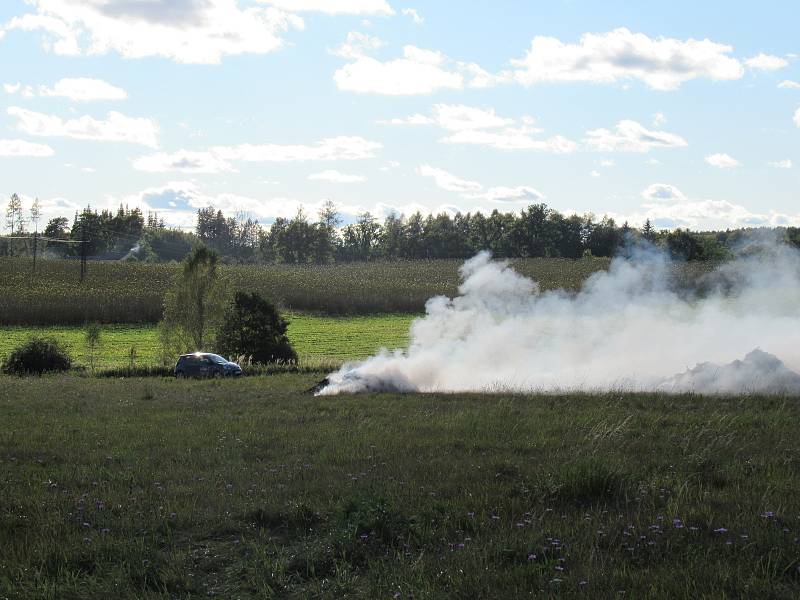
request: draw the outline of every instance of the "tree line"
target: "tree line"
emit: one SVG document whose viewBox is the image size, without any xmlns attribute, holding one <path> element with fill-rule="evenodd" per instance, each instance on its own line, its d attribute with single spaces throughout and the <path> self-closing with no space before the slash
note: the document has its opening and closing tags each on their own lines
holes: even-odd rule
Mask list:
<svg viewBox="0 0 800 600">
<path fill-rule="evenodd" d="M 85 252 L 91 258 L 153 262 L 180 261 L 200 244 L 215 250 L 225 262 L 244 264 L 282 263 L 287 264 L 313 264 L 382 260 L 463 259 L 487 249 L 500 258 L 557 257 L 574 259 L 588 256 L 613 257 L 620 249 L 644 240 L 667 250 L 674 257 L 689 260 L 724 259 L 744 238 L 755 235 L 775 235 L 800 247 L 800 229 L 791 227 L 772 230 L 731 230 L 712 232 L 692 232 L 688 230 L 659 231 L 648 221 L 639 229 L 606 217 L 598 219 L 593 215 L 565 215 L 539 202 L 517 212 L 466 213 L 414 214 L 408 216 L 392 214 L 381 220 L 366 211 L 345 225 L 335 203 L 327 201 L 313 218 L 300 209 L 293 218 L 278 217 L 270 226 L 264 226 L 245 214 L 230 216 L 211 206 L 198 209 L 194 233 L 167 228 L 156 212 L 144 216 L 139 209 L 121 206 L 115 211 L 95 211 L 88 207 L 74 216 L 72 223 L 65 217 L 53 218 L 38 232 L 39 207 L 35 201 L 27 215 L 17 194 L 11 197 L 6 212 L 7 235 L 0 238 L 0 255 L 29 254 L 41 236 L 50 256 L 73 257 Z"/>
</svg>

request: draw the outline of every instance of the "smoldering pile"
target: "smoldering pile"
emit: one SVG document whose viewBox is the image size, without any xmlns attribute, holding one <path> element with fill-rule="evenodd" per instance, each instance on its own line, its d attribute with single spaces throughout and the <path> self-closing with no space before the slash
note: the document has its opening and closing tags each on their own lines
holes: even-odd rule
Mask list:
<svg viewBox="0 0 800 600">
<path fill-rule="evenodd" d="M 481 253 L 461 266 L 462 283 L 456 298 L 434 297 L 427 303 L 425 316 L 413 322 L 408 350 L 384 351 L 364 362 L 347 365 L 329 376 L 327 384 L 316 392 L 321 395 L 384 391 L 417 392 L 505 391 L 538 392 L 631 390 L 725 394 L 762 393 L 800 393 L 800 353 L 795 342 L 800 322 L 800 252 L 777 243 L 723 264 L 701 280 L 702 294 L 673 289 L 669 284 L 672 266 L 667 256 L 653 248 L 641 248 L 613 261 L 608 271 L 595 273 L 575 295 L 562 290 L 540 293 L 537 284 L 514 271 L 506 262 L 492 260 L 488 253 Z"/>
</svg>

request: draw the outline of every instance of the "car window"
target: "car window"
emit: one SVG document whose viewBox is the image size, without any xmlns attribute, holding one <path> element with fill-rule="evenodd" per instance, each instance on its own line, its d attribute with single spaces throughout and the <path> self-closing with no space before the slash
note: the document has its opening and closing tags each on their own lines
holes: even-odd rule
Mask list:
<svg viewBox="0 0 800 600">
<path fill-rule="evenodd" d="M 222 357 L 218 355 L 212 354 L 211 354 L 206 357 L 212 362 L 218 364 L 225 364 L 229 361 L 226 360 Z"/>
</svg>

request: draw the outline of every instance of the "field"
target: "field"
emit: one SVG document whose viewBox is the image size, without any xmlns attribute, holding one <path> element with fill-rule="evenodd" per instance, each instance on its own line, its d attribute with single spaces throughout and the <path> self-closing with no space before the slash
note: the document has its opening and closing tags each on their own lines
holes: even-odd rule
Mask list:
<svg viewBox="0 0 800 600">
<path fill-rule="evenodd" d="M 0 597 L 9 599 L 255 597 L 461 598 L 520 597 L 796 598 L 800 593 L 800 440 L 796 434 L 800 409 L 796 401 L 753 397 L 740 399 L 611 394 L 599 396 L 382 395 L 318 399 L 303 393 L 318 377 L 312 374 L 249 378 L 233 382 L 188 382 L 159 379 L 121 381 L 65 377 L 0 379 Z"/>
<path fill-rule="evenodd" d="M 285 315 L 289 321 L 289 337 L 301 360 L 329 359 L 335 361 L 343 361 L 370 356 L 382 347 L 401 348 L 407 345 L 409 328 L 413 315 L 331 316 L 297 313 Z M 130 349 L 134 348 L 136 352 L 135 366 L 153 366 L 162 364 L 162 351 L 157 328 L 151 325 L 102 325 L 101 330 L 101 342 L 93 364 L 97 370 L 130 366 Z M 62 342 L 77 365 L 88 366 L 89 362 L 85 341 L 85 328 L 75 326 L 0 326 L 0 363 L 16 347 L 34 335 L 53 337 Z"/>
<path fill-rule="evenodd" d="M 40 261 L 35 276 L 31 273 L 31 260 L 22 258 L 12 259 L 0 259 L 0 325 L 82 325 L 88 322 L 113 323 L 157 323 L 162 316 L 163 298 L 179 267 L 175 265 L 158 265 L 112 262 L 91 262 L 85 283 L 78 283 L 79 264 L 74 261 Z M 323 266 L 226 266 L 221 270 L 232 290 L 257 291 L 286 309 L 339 314 L 421 313 L 429 297 L 439 294 L 455 295 L 457 289 L 459 260 L 381 263 L 359 263 Z M 608 259 L 593 259 L 574 261 L 563 259 L 532 259 L 513 261 L 517 269 L 537 280 L 544 290 L 562 287 L 576 291 L 590 274 L 608 266 Z"/>
</svg>

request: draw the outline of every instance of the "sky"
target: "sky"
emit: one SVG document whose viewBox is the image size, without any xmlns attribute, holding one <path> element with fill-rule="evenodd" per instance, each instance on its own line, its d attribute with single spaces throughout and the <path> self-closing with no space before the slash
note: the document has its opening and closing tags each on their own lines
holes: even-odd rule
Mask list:
<svg viewBox="0 0 800 600">
<path fill-rule="evenodd" d="M 197 209 L 210 205 L 269 224 L 277 217 L 292 218 L 300 208 L 313 219 L 325 199 L 334 201 L 347 222 L 362 214 L 516 211 L 539 201 L 563 213 L 592 213 L 639 225 L 649 218 L 659 229 L 800 225 L 800 6 L 796 0 L 641 2 L 637 1 L 387 0 L 4 0 L 0 5 L 0 195 L 20 194 L 26 207 L 38 196 L 44 217 L 71 216 L 87 205 L 99 210 L 124 205 L 157 212 L 169 226 L 192 228 Z"/>
</svg>

